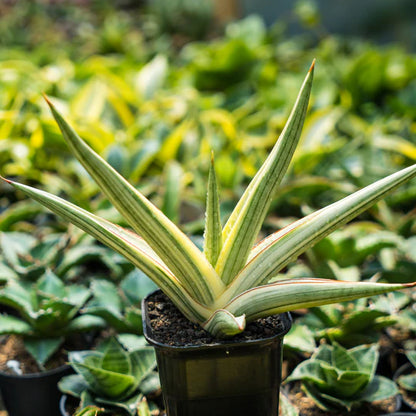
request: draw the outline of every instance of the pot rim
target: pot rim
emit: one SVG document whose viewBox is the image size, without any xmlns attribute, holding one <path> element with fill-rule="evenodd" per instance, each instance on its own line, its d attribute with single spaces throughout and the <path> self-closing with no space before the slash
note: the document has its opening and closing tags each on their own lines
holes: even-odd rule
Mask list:
<svg viewBox="0 0 416 416">
<path fill-rule="evenodd" d="M 71 366 L 67 364 L 64 364 L 60 366 L 53 369 L 42 372 L 32 373 L 19 375 L 17 374 L 9 374 L 2 371 L 0 371 L 0 377 L 18 380 L 23 379 L 37 379 L 55 375 L 65 371 L 71 368 Z"/>
<path fill-rule="evenodd" d="M 232 338 L 223 341 L 219 340 L 215 342 L 207 344 L 189 345 L 180 346 L 167 344 L 157 341 L 153 337 L 153 332 L 147 310 L 147 300 L 156 293 L 163 292 L 159 289 L 147 295 L 142 301 L 141 305 L 143 324 L 143 334 L 146 340 L 153 346 L 162 349 L 173 351 L 198 351 L 208 349 L 213 350 L 211 349 L 233 348 L 241 346 L 256 346 L 274 342 L 288 333 L 292 325 L 292 318 L 289 312 L 278 314 L 280 317 L 282 325 L 282 329 L 279 333 L 272 336 L 262 338 L 253 340 L 240 340 L 232 341 Z"/>
</svg>

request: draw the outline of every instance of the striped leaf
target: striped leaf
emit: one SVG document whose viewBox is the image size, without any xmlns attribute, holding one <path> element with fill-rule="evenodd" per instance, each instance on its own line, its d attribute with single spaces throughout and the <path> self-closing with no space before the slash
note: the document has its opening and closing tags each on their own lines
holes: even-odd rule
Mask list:
<svg viewBox="0 0 416 416">
<path fill-rule="evenodd" d="M 220 338 L 230 337 L 244 331 L 246 324 L 245 314 L 237 317 L 228 311 L 224 309 L 219 309 L 213 314 L 211 318 L 202 325 L 204 329 L 211 333 L 213 335 Z"/>
<path fill-rule="evenodd" d="M 223 289 L 223 284 L 205 257 L 186 235 L 159 210 L 84 142 L 64 119 L 49 100 L 47 100 L 53 115 L 65 139 L 73 152 L 112 203 L 129 223 L 146 241 L 163 260 L 180 282 L 184 284 L 195 298 L 206 304 L 210 304 Z"/>
<path fill-rule="evenodd" d="M 194 321 L 205 320 L 211 315 L 202 305 L 195 301 L 167 267 L 144 241 L 134 233 L 90 213 L 58 197 L 48 193 L 31 187 L 7 180 L 11 185 L 20 190 L 46 207 L 91 235 L 101 242 L 125 257 L 154 281 L 190 320 Z"/>
<path fill-rule="evenodd" d="M 367 297 L 416 286 L 416 282 L 405 284 L 391 284 L 368 282 L 353 282 L 313 278 L 303 278 L 277 282 L 248 290 L 236 297 L 229 303 L 224 308 L 234 315 L 238 316 L 245 313 L 247 322 L 263 317 L 288 311 L 301 308 L 308 308 L 333 303 L 348 301 L 364 297 Z"/>
<path fill-rule="evenodd" d="M 222 247 L 222 232 L 219 201 L 218 190 L 218 184 L 215 172 L 214 161 L 213 155 L 212 154 L 208 180 L 208 186 L 206 208 L 205 228 L 204 237 L 204 254 L 210 263 L 215 266 Z"/>
<path fill-rule="evenodd" d="M 222 299 L 230 299 L 243 291 L 266 283 L 277 273 L 291 261 L 327 235 L 361 213 L 394 189 L 416 176 L 416 165 L 413 165 L 378 181 L 326 207 L 299 220 L 266 238 L 253 249 L 248 260 L 248 263 L 227 290 Z"/>
<path fill-rule="evenodd" d="M 269 208 L 272 199 L 288 167 L 299 140 L 306 114 L 312 85 L 314 62 L 306 77 L 286 125 L 273 149 L 261 168 L 255 176 L 246 190 L 226 224 L 223 231 L 223 246 L 215 269 L 225 284 L 229 284 L 244 266 Z"/>
<path fill-rule="evenodd" d="M 71 366 L 80 374 L 81 374 L 88 383 L 94 390 L 96 392 L 110 398 L 117 398 L 125 396 L 132 392 L 137 385 L 136 379 L 131 375 L 117 373 L 81 363 L 71 362 Z"/>
</svg>

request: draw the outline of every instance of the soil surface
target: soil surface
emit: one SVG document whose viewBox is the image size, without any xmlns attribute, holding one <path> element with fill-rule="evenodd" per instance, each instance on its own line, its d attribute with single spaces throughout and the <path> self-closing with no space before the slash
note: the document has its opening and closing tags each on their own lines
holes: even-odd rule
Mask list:
<svg viewBox="0 0 416 416">
<path fill-rule="evenodd" d="M 190 322 L 163 293 L 156 293 L 153 297 L 148 300 L 148 311 L 154 339 L 159 342 L 173 346 L 206 345 L 225 341 L 217 339 L 210 334 L 197 324 Z M 245 331 L 226 342 L 238 342 L 250 340 L 256 340 L 271 337 L 278 334 L 282 331 L 283 327 L 278 315 L 274 315 L 266 318 L 262 318 L 247 324 Z"/>
<path fill-rule="evenodd" d="M 349 412 L 340 410 L 339 412 L 335 411 L 328 412 L 324 411 L 317 407 L 313 400 L 311 399 L 301 390 L 300 383 L 295 383 L 289 387 L 289 397 L 291 401 L 300 411 L 300 416 L 365 416 L 377 416 L 381 414 L 391 413 L 397 410 L 397 404 L 396 397 L 392 397 L 387 399 L 369 403 L 364 402 L 362 406 Z"/>
<path fill-rule="evenodd" d="M 22 338 L 16 335 L 11 335 L 0 338 L 0 371 L 5 373 L 14 375 L 16 374 L 12 369 L 7 366 L 8 361 L 13 360 L 18 361 L 23 374 L 28 374 L 37 373 L 43 371 L 38 365 L 33 357 L 26 351 Z M 82 335 L 75 335 L 64 342 L 57 352 L 49 359 L 45 366 L 45 370 L 50 370 L 66 364 L 68 357 L 67 352 L 73 350 L 83 350 L 89 348 L 91 345 L 91 341 L 86 337 Z"/>
</svg>

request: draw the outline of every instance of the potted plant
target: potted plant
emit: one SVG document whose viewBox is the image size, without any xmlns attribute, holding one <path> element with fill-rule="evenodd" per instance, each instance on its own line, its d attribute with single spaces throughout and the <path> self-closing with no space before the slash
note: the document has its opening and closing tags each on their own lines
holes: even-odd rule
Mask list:
<svg viewBox="0 0 416 416">
<path fill-rule="evenodd" d="M 61 347 L 70 348 L 71 344 L 65 342 L 78 333 L 104 327 L 105 323 L 101 318 L 86 314 L 80 315 L 79 311 L 90 296 L 90 290 L 77 284 L 65 286 L 63 282 L 49 270 L 41 279 L 35 283 L 11 280 L 0 290 L 0 304 L 7 305 L 13 314 L 0 314 L 0 334 L 6 336 L 1 345 L 2 362 L 0 374 L 0 387 L 5 405 L 10 416 L 27 416 L 34 415 L 55 416 L 58 410 L 59 394 L 56 385 L 61 377 L 71 371 L 65 363 L 66 357 L 65 351 L 57 352 Z"/>
<path fill-rule="evenodd" d="M 275 416 L 278 408 L 278 387 L 280 380 L 281 342 L 290 325 L 286 312 L 301 307 L 309 307 L 355 299 L 410 287 L 416 284 L 388 284 L 372 282 L 353 282 L 311 278 L 268 282 L 291 261 L 321 239 L 362 212 L 390 192 L 416 175 L 416 164 L 378 181 L 327 207 L 305 217 L 266 238 L 252 248 L 273 197 L 295 151 L 306 114 L 311 89 L 314 67 L 312 63 L 287 123 L 271 153 L 248 187 L 223 228 L 220 221 L 218 190 L 213 160 L 209 174 L 204 248 L 203 252 L 146 198 L 87 145 L 73 130 L 49 100 L 47 100 L 64 137 L 77 157 L 117 209 L 137 233 L 120 227 L 49 193 L 6 179 L 7 182 L 123 255 L 144 272 L 155 282 L 186 319 L 195 325 L 193 335 L 209 334 L 215 339 L 204 348 L 198 343 L 189 347 L 179 346 L 193 356 L 198 349 L 219 356 L 221 364 L 230 356 L 236 357 L 238 365 L 224 374 L 227 380 L 211 379 L 219 367 L 218 361 L 207 358 L 203 368 L 207 370 L 205 379 L 197 363 L 202 362 L 198 351 L 191 367 L 195 368 L 198 385 L 213 386 L 213 394 L 206 388 L 204 394 L 194 397 L 187 373 L 175 373 L 176 383 L 172 384 L 163 372 L 162 349 L 169 349 L 169 345 L 156 340 L 156 328 L 150 328 L 148 311 L 144 309 L 145 336 L 156 348 L 158 362 L 168 415 L 176 415 L 180 406 L 181 415 L 228 414 L 231 407 L 234 413 Z M 279 313 L 283 313 L 263 338 L 242 343 L 241 349 L 249 348 L 251 356 L 257 356 L 263 348 L 258 342 L 265 341 L 270 352 L 264 354 L 264 360 L 270 360 L 274 376 L 256 371 L 241 377 L 238 370 L 247 365 L 233 336 L 244 332 L 247 323 Z M 254 401 L 252 396 L 242 400 L 247 393 L 247 382 L 255 384 L 258 379 L 258 388 L 250 392 L 257 399 L 256 406 L 247 406 Z M 220 383 L 225 386 L 235 386 L 226 397 L 214 388 Z M 164 354 L 177 360 L 175 352 Z M 263 385 L 265 378 L 269 380 L 268 386 Z M 175 391 L 178 386 L 184 387 L 182 391 Z"/>
<path fill-rule="evenodd" d="M 308 359 L 299 364 L 290 376 L 286 379 L 285 383 L 300 381 L 302 389 L 318 408 L 330 413 L 327 414 L 348 415 L 352 414 L 363 415 L 378 415 L 380 411 L 398 410 L 397 399 L 398 390 L 396 384 L 391 380 L 382 376 L 375 375 L 378 361 L 378 345 L 363 345 L 347 350 L 335 342 L 331 345 L 324 344 Z M 298 399 L 300 414 L 302 414 L 302 406 L 305 402 L 300 393 L 297 385 L 292 383 L 292 388 L 289 393 L 291 397 Z M 374 409 L 371 408 L 371 403 L 382 401 L 391 398 L 391 403 L 388 401 L 378 406 Z M 393 405 L 393 409 L 388 408 Z"/>
<path fill-rule="evenodd" d="M 59 383 L 59 387 L 62 392 L 72 396 L 79 400 L 79 405 L 75 415 L 81 415 L 90 406 L 112 415 L 126 415 L 133 416 L 137 415 L 137 408 L 144 397 L 144 393 L 149 394 L 161 387 L 156 373 L 152 372 L 156 365 L 156 360 L 154 350 L 148 346 L 139 347 L 132 350 L 126 350 L 115 338 L 111 338 L 101 349 L 84 351 L 74 351 L 69 354 L 69 363 L 77 374 L 64 377 Z M 61 410 L 62 416 L 72 416 L 65 408 L 66 396 L 63 396 Z"/>
</svg>

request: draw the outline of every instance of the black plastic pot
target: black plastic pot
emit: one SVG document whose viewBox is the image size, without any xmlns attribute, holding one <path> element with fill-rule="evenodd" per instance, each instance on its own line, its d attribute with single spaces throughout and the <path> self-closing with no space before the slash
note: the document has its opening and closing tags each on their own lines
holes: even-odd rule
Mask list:
<svg viewBox="0 0 416 416">
<path fill-rule="evenodd" d="M 4 404 L 8 412 L 9 416 L 55 416 L 59 415 L 59 402 L 61 395 L 57 386 L 58 381 L 64 376 L 74 372 L 70 366 L 66 365 L 46 372 L 23 375 L 11 375 L 0 372 L 0 389 Z"/>
<path fill-rule="evenodd" d="M 282 347 L 283 337 L 291 327 L 291 316 L 287 313 L 280 315 L 283 330 L 277 335 L 267 338 L 242 342 L 219 342 L 208 345 L 179 347 L 162 344 L 154 339 L 146 304 L 151 295 L 142 301 L 143 325 L 144 335 L 149 343 L 155 348 L 165 407 L 168 416 L 228 416 L 232 415 L 247 416 L 277 416 L 281 378 Z"/>
</svg>

